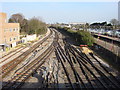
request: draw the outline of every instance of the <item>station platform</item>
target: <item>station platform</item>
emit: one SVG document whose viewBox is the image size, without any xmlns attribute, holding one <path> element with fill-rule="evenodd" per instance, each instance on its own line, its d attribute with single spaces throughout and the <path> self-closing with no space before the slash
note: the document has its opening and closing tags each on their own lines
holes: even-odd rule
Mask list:
<svg viewBox="0 0 120 90">
<path fill-rule="evenodd" d="M 94 36 L 96 36 L 100 38 L 108 39 L 112 41 L 116 42 L 120 44 L 120 38 L 112 37 L 104 35 L 94 34 Z"/>
</svg>

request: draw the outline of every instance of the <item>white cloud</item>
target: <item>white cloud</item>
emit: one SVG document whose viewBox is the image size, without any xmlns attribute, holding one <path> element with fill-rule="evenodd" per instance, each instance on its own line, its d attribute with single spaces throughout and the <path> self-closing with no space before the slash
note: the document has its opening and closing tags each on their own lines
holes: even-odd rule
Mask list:
<svg viewBox="0 0 120 90">
<path fill-rule="evenodd" d="M 116 2 L 120 1 L 120 0 L 1 0 L 0 2 Z"/>
</svg>

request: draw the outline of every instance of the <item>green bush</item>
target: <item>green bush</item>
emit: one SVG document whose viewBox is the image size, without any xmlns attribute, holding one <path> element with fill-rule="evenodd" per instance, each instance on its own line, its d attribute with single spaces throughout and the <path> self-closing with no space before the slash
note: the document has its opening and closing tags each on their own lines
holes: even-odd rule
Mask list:
<svg viewBox="0 0 120 90">
<path fill-rule="evenodd" d="M 87 31 L 82 30 L 76 31 L 72 31 L 74 30 L 64 27 L 66 28 L 56 27 L 55 26 L 56 29 L 61 30 L 67 33 L 68 35 L 76 40 L 77 40 L 77 42 L 79 45 L 82 44 L 90 46 L 92 46 L 94 42 L 94 39 L 91 34 Z"/>
<path fill-rule="evenodd" d="M 47 31 L 46 25 L 43 21 L 36 17 L 31 18 L 28 22 L 28 28 L 29 28 L 27 32 L 29 34 L 37 34 L 38 35 L 46 33 Z"/>
<path fill-rule="evenodd" d="M 92 46 L 94 42 L 94 39 L 91 34 L 87 31 L 84 31 L 82 30 L 77 32 L 78 37 L 77 37 L 79 42 L 81 43 L 79 44 L 83 44 L 87 45 Z"/>
</svg>

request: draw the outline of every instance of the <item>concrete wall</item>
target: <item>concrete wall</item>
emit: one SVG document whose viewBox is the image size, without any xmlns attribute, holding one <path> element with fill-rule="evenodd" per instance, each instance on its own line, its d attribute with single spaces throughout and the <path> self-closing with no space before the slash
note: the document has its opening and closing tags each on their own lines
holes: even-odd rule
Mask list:
<svg viewBox="0 0 120 90">
<path fill-rule="evenodd" d="M 15 41 L 13 44 L 12 42 L 12 47 L 15 47 L 17 45 Z"/>
<path fill-rule="evenodd" d="M 95 43 L 98 45 L 99 45 L 104 48 L 111 52 L 117 56 L 120 57 L 120 47 L 111 43 L 109 43 L 105 41 L 99 39 L 93 38 L 95 39 Z"/>
<path fill-rule="evenodd" d="M 22 38 L 22 43 L 26 43 L 28 41 L 32 41 L 36 39 L 37 37 L 37 35 L 35 34 L 31 35 L 27 35 L 26 37 Z"/>
<path fill-rule="evenodd" d="M 35 34 L 31 35 L 27 35 L 26 39 L 27 37 L 27 41 L 32 41 L 36 39 L 37 37 L 37 35 Z"/>
</svg>

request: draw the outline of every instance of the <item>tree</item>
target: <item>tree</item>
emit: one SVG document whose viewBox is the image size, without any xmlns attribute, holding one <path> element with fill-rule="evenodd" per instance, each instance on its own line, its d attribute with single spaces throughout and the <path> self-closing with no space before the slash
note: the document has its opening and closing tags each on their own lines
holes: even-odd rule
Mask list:
<svg viewBox="0 0 120 90">
<path fill-rule="evenodd" d="M 35 17 L 31 18 L 28 22 L 28 26 L 29 30 L 28 28 L 28 34 L 37 34 L 37 35 L 45 33 L 47 31 L 46 28 L 46 24 L 38 17 Z"/>
<path fill-rule="evenodd" d="M 88 22 L 87 24 L 86 22 L 85 27 L 86 30 L 89 29 L 90 26 Z"/>
<path fill-rule="evenodd" d="M 8 22 L 11 23 L 19 23 L 20 25 L 20 32 L 25 32 L 25 34 L 28 28 L 28 22 L 27 21 L 29 20 L 25 19 L 25 18 L 23 14 L 19 13 L 15 14 L 14 14 L 10 17 Z"/>
<path fill-rule="evenodd" d="M 28 29 L 28 20 L 26 19 L 24 19 L 21 26 L 21 32 L 27 33 Z"/>
<path fill-rule="evenodd" d="M 85 44 L 91 46 L 93 45 L 94 41 L 94 39 L 90 33 L 86 31 L 80 30 L 82 31 L 77 31 L 77 35 L 79 37 L 77 37 L 79 42 L 81 43 L 79 44 Z"/>
<path fill-rule="evenodd" d="M 16 13 L 18 14 L 14 14 L 10 17 L 9 22 L 9 23 L 13 22 L 11 23 L 22 23 L 23 19 L 24 21 L 24 16 L 20 13 Z"/>
<path fill-rule="evenodd" d="M 111 19 L 111 21 L 110 21 L 113 26 L 113 29 L 116 29 L 119 24 L 119 21 L 116 19 Z"/>
<path fill-rule="evenodd" d="M 74 31 L 71 29 L 67 28 L 63 27 L 65 28 L 61 27 L 53 27 L 55 28 L 66 33 L 67 34 L 71 37 L 75 39 L 73 40 L 76 40 L 78 45 L 83 44 L 87 45 L 92 46 L 94 42 L 94 39 L 92 35 L 87 31 L 82 30 Z"/>
<path fill-rule="evenodd" d="M 92 23 L 90 26 L 91 28 L 96 29 L 100 28 L 100 23 L 94 22 L 96 23 Z"/>
<path fill-rule="evenodd" d="M 107 22 L 103 22 L 99 24 L 102 26 L 106 26 L 107 24 Z"/>
<path fill-rule="evenodd" d="M 119 23 L 117 19 L 111 19 L 111 21 L 110 21 L 112 25 L 118 25 L 118 23 Z"/>
</svg>

